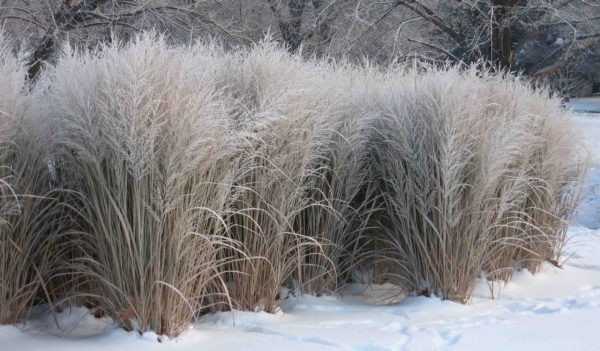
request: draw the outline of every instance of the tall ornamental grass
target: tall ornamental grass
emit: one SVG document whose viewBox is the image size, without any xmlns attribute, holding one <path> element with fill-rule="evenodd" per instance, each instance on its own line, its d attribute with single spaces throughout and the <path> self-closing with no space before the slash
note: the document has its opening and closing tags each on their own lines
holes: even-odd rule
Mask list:
<svg viewBox="0 0 600 351">
<path fill-rule="evenodd" d="M 48 66 L 34 87 L 27 87 L 19 60 L 2 45 L 0 87 L 2 166 L 0 229 L 0 321 L 13 322 L 23 317 L 27 307 L 44 299 L 56 303 L 91 304 L 129 330 L 154 332 L 172 336 L 182 333 L 199 314 L 228 309 L 275 312 L 283 291 L 299 294 L 333 294 L 359 277 L 366 283 L 391 283 L 396 292 L 435 296 L 467 303 L 477 278 L 509 280 L 515 269 L 537 270 L 542 261 L 559 265 L 566 240 L 566 222 L 577 204 L 579 184 L 586 164 L 557 99 L 519 79 L 462 67 L 404 66 L 378 67 L 325 60 L 305 60 L 267 42 L 228 53 L 212 42 L 175 47 L 148 33 L 128 43 L 117 42 L 82 52 L 66 47 L 55 63 Z"/>
<path fill-rule="evenodd" d="M 77 215 L 77 226 L 67 232 L 77 246 L 64 268 L 78 285 L 71 294 L 80 297 L 88 297 L 126 329 L 141 332 L 152 330 L 160 334 L 177 335 L 185 329 L 195 315 L 212 306 L 215 295 L 228 295 L 221 270 L 230 257 L 221 255 L 224 247 L 234 252 L 241 250 L 238 243 L 226 235 L 225 223 L 234 172 L 229 161 L 235 155 L 235 135 L 231 135 L 229 109 L 216 86 L 215 72 L 206 68 L 216 62 L 209 52 L 203 56 L 196 51 L 170 48 L 162 41 L 147 36 L 129 45 L 108 47 L 86 53 L 66 52 L 38 83 L 38 89 L 47 89 L 44 101 L 49 120 L 58 130 L 59 144 L 57 154 L 66 188 L 75 195 L 72 206 Z"/>
<path fill-rule="evenodd" d="M 48 302 L 50 294 L 47 284 L 57 267 L 62 251 L 60 247 L 54 244 L 54 239 L 62 230 L 65 220 L 60 202 L 60 192 L 53 189 L 50 185 L 52 178 L 47 165 L 48 159 L 46 137 L 36 120 L 27 117 L 27 111 L 32 103 L 25 77 L 25 70 L 22 53 L 14 54 L 10 49 L 8 40 L 0 34 L 0 324 L 21 322 L 26 316 L 27 309 L 35 303 Z"/>
<path fill-rule="evenodd" d="M 411 71 L 401 76 L 382 76 L 376 86 L 366 89 L 369 99 L 365 103 L 370 114 L 370 154 L 368 161 L 372 179 L 377 180 L 380 212 L 375 218 L 373 235 L 378 238 L 374 250 L 385 268 L 382 274 L 407 291 L 419 294 L 436 294 L 444 298 L 463 302 L 467 301 L 477 277 L 509 279 L 514 269 L 528 268 L 534 272 L 542 261 L 557 262 L 565 242 L 566 222 L 574 210 L 578 199 L 577 186 L 582 174 L 584 163 L 556 99 L 548 99 L 546 90 L 535 91 L 516 78 L 497 76 L 470 70 L 443 69 L 419 73 Z"/>
</svg>

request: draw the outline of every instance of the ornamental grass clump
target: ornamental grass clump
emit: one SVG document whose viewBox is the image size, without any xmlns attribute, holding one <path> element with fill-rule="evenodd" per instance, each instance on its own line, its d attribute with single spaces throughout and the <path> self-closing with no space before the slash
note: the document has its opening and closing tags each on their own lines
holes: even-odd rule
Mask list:
<svg viewBox="0 0 600 351">
<path fill-rule="evenodd" d="M 77 226 L 68 232 L 76 246 L 64 269 L 78 285 L 71 290 L 74 297 L 90 297 L 97 306 L 127 329 L 142 332 L 149 330 L 170 336 L 182 333 L 197 314 L 213 307 L 210 303 L 212 295 L 228 295 L 220 270 L 229 257 L 221 255 L 225 247 L 233 252 L 240 250 L 239 244 L 226 235 L 225 218 L 235 169 L 230 166 L 236 143 L 231 134 L 229 107 L 216 88 L 215 71 L 201 68 L 217 63 L 207 46 L 205 56 L 192 55 L 193 51 L 168 47 L 163 40 L 144 35 L 131 43 L 100 48 L 96 51 L 80 53 L 67 50 L 40 80 L 37 89 L 46 89 L 45 98 L 48 118 L 58 131 L 59 144 L 56 154 L 66 189 L 74 195 L 70 205 L 77 214 Z"/>
<path fill-rule="evenodd" d="M 45 135 L 38 127 L 36 121 L 27 117 L 28 106 L 32 98 L 27 92 L 28 88 L 25 78 L 25 68 L 22 53 L 12 54 L 7 41 L 0 33 L 0 324 L 23 322 L 29 307 L 40 302 L 49 302 L 50 294 L 47 284 L 50 278 L 55 272 L 61 253 L 60 247 L 55 244 L 55 240 L 65 222 L 64 212 L 59 204 L 60 193 L 53 190 L 51 186 L 52 178 L 47 164 L 48 156 Z"/>
<path fill-rule="evenodd" d="M 566 239 L 566 224 L 577 203 L 585 162 L 556 98 L 520 79 L 467 67 L 405 66 L 378 67 L 317 59 L 306 60 L 267 41 L 229 53 L 213 42 L 170 47 L 162 36 L 143 34 L 128 43 L 118 42 L 81 52 L 65 47 L 54 64 L 49 64 L 34 86 L 27 86 L 21 61 L 0 44 L 0 147 L 0 193 L 0 322 L 9 323 L 22 319 L 28 307 L 39 302 L 92 306 L 99 315 L 107 314 L 127 330 L 173 336 L 180 334 L 201 314 L 230 309 L 275 312 L 285 294 L 334 294 L 350 282 L 385 283 L 395 292 L 439 297 L 466 303 L 478 278 L 508 281 L 515 269 L 537 270 L 543 261 L 558 265 Z"/>
<path fill-rule="evenodd" d="M 382 273 L 409 293 L 435 295 L 464 303 L 468 300 L 478 277 L 509 279 L 514 269 L 528 268 L 535 271 L 541 262 L 547 261 L 556 263 L 565 243 L 566 222 L 575 208 L 578 197 L 577 191 L 584 164 L 572 135 L 566 125 L 557 101 L 547 97 L 547 91 L 534 91 L 519 79 L 470 70 L 460 71 L 454 67 L 382 77 L 380 87 L 368 89 L 369 100 L 371 153 L 368 160 L 372 180 L 377 180 L 380 212 L 375 218 L 373 236 L 379 239 L 374 250 L 388 268 Z"/>
</svg>

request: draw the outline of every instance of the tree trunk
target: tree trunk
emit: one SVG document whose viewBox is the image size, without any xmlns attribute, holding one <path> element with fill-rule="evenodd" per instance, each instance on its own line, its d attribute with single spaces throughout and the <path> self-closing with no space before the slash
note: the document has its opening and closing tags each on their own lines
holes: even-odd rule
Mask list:
<svg viewBox="0 0 600 351">
<path fill-rule="evenodd" d="M 302 29 L 302 20 L 307 0 L 289 0 L 288 11 L 288 18 L 278 18 L 278 24 L 283 40 L 286 44 L 291 52 L 295 52 L 300 46 L 303 40 Z"/>
<path fill-rule="evenodd" d="M 77 3 L 67 0 L 63 4 L 53 16 L 53 23 L 37 45 L 28 60 L 28 70 L 27 74 L 30 81 L 34 81 L 41 70 L 43 63 L 49 59 L 54 52 L 56 41 L 56 36 L 59 31 L 68 31 L 73 29 L 86 21 L 86 17 L 82 13 L 95 10 L 99 5 L 109 0 L 82 0 Z"/>
<path fill-rule="evenodd" d="M 493 0 L 492 3 L 491 26 L 491 60 L 498 68 L 503 69 L 512 70 L 512 66 L 514 54 L 512 39 L 511 27 L 509 21 L 517 1 L 515 0 Z"/>
</svg>

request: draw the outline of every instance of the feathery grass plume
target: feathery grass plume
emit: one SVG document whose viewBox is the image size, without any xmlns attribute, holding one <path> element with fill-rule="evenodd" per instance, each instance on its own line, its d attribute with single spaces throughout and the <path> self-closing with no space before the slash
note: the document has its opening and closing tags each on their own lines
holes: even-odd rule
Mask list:
<svg viewBox="0 0 600 351">
<path fill-rule="evenodd" d="M 576 146 L 568 136 L 550 125 L 556 125 L 559 112 L 556 103 L 525 87 L 526 83 L 507 77 L 495 76 L 473 70 L 462 72 L 452 68 L 422 72 L 411 71 L 403 75 L 394 74 L 381 76 L 379 86 L 369 88 L 366 109 L 370 110 L 372 150 L 370 157 L 372 176 L 379 184 L 381 213 L 373 218 L 378 228 L 372 234 L 379 239 L 374 254 L 389 267 L 384 274 L 408 292 L 436 295 L 463 303 L 469 299 L 475 280 L 484 269 L 491 273 L 511 270 L 530 260 L 556 260 L 564 243 L 564 223 L 573 207 L 577 182 L 582 170 L 581 162 L 576 157 Z M 527 108 L 532 103 L 537 104 L 534 108 Z"/>
<path fill-rule="evenodd" d="M 362 89 L 365 81 L 369 81 L 369 66 L 365 69 L 342 62 L 326 64 L 326 71 L 316 89 L 312 89 L 309 98 L 319 102 L 318 108 L 320 112 L 317 128 L 321 142 L 310 152 L 314 153 L 311 171 L 304 181 L 309 190 L 305 193 L 312 205 L 297 214 L 294 220 L 297 230 L 323 240 L 324 256 L 312 255 L 305 261 L 303 275 L 311 278 L 310 284 L 306 284 L 304 291 L 315 294 L 329 293 L 349 282 L 356 268 L 370 253 L 365 249 L 371 241 L 365 234 L 370 217 L 377 212 L 375 198 L 375 188 L 365 164 L 369 145 L 366 131 L 368 127 L 362 106 L 357 103 L 357 91 Z M 321 261 L 325 258 L 330 260 L 335 268 L 335 275 L 318 275 L 326 265 Z M 325 203 L 329 206 L 318 206 Z"/>
<path fill-rule="evenodd" d="M 315 128 L 323 130 L 322 143 L 311 151 L 312 159 L 308 166 L 307 173 L 302 181 L 305 197 L 308 205 L 297 212 L 293 218 L 293 226 L 297 232 L 306 234 L 322 243 L 318 251 L 304 247 L 305 259 L 297 275 L 303 279 L 300 291 L 318 295 L 333 292 L 348 281 L 353 269 L 361 259 L 363 248 L 369 241 L 364 237 L 366 220 L 374 210 L 368 206 L 373 206 L 366 170 L 362 167 L 361 157 L 364 151 L 363 129 L 360 118 L 350 114 L 339 101 L 348 101 L 337 95 L 338 102 L 331 101 L 332 110 L 325 108 L 327 119 Z M 326 271 L 333 268 L 332 272 Z"/>
<path fill-rule="evenodd" d="M 344 272 L 349 271 L 356 251 L 358 234 L 361 227 L 351 228 L 357 221 L 360 211 L 351 205 L 365 177 L 359 173 L 356 151 L 361 138 L 359 122 L 351 113 L 350 95 L 346 91 L 351 85 L 345 74 L 352 71 L 317 61 L 302 61 L 299 56 L 291 56 L 284 50 L 269 42 L 263 42 L 248 50 L 232 56 L 236 62 L 226 77 L 228 93 L 236 99 L 234 113 L 235 129 L 246 137 L 247 144 L 242 153 L 233 195 L 233 214 L 228 217 L 229 235 L 243 244 L 251 260 L 235 260 L 228 266 L 231 297 L 238 309 L 274 311 L 281 287 L 289 288 L 298 293 L 308 292 L 319 294 L 333 291 Z"/>
<path fill-rule="evenodd" d="M 198 50 L 168 47 L 163 39 L 147 34 L 126 45 L 105 46 L 96 51 L 79 53 L 67 50 L 41 80 L 37 88 L 46 90 L 45 106 L 53 123 L 59 126 L 61 170 L 67 182 L 66 188 L 78 195 L 71 207 L 79 213 L 79 227 L 69 231 L 81 255 L 70 260 L 68 269 L 76 273 L 74 279 L 82 285 L 77 295 L 93 297 L 102 309 L 127 329 L 142 332 L 149 330 L 172 336 L 184 331 L 197 313 L 212 306 L 205 305 L 213 294 L 228 294 L 221 276 L 221 267 L 228 257 L 221 255 L 225 247 L 236 253 L 238 245 L 225 235 L 224 218 L 233 175 L 230 159 L 235 152 L 235 143 L 231 140 L 228 108 L 216 89 L 215 72 L 211 67 L 218 64 L 218 58 L 205 46 L 205 56 L 197 56 Z"/>
<path fill-rule="evenodd" d="M 0 32 L 0 324 L 21 322 L 25 316 L 27 310 L 39 297 L 43 299 L 49 298 L 47 283 L 57 263 L 60 253 L 53 245 L 53 240 L 60 230 L 62 224 L 61 209 L 58 203 L 58 194 L 50 189 L 50 176 L 47 164 L 46 141 L 41 133 L 35 127 L 35 123 L 26 117 L 27 102 L 26 71 L 21 57 L 12 53 L 6 40 Z"/>
<path fill-rule="evenodd" d="M 503 159 L 488 176 L 497 178 L 493 192 L 498 195 L 498 214 L 495 220 L 491 246 L 486 256 L 485 270 L 490 278 L 509 280 L 514 270 L 525 268 L 535 273 L 544 260 L 558 266 L 560 256 L 566 243 L 567 220 L 571 217 L 581 197 L 580 191 L 587 164 L 587 160 L 557 99 L 548 99 L 548 92 L 544 90 L 533 91 L 525 84 L 516 84 L 506 81 L 492 81 L 494 87 L 489 87 L 491 100 L 500 101 L 494 108 L 502 110 L 505 116 L 500 122 L 505 125 L 496 129 L 495 135 L 496 143 L 488 145 L 491 149 L 485 151 L 492 155 L 504 155 Z"/>
<path fill-rule="evenodd" d="M 306 181 L 315 172 L 310 168 L 316 163 L 314 149 L 319 148 L 323 139 L 318 128 L 320 113 L 318 101 L 309 101 L 307 96 L 314 88 L 321 70 L 318 66 L 304 62 L 297 56 L 291 56 L 271 43 L 262 43 L 236 57 L 237 67 L 230 72 L 229 90 L 231 95 L 237 98 L 234 116 L 237 131 L 247 136 L 247 143 L 242 152 L 235 185 L 232 205 L 234 210 L 227 220 L 231 237 L 243 244 L 251 260 L 236 259 L 228 264 L 231 297 L 237 309 L 274 311 L 281 287 L 295 288 L 322 276 L 331 275 L 335 278 L 335 273 L 323 250 L 326 238 L 308 232 L 294 225 L 294 218 L 309 207 L 325 207 L 329 209 L 330 204 L 310 202 L 306 192 L 312 191 Z M 319 260 L 318 276 L 305 276 L 303 271 L 307 260 Z"/>
</svg>

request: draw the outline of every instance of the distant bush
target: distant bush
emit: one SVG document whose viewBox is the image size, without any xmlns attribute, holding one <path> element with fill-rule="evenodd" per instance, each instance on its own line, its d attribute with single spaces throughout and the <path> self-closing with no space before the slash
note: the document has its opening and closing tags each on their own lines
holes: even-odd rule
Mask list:
<svg viewBox="0 0 600 351">
<path fill-rule="evenodd" d="M 55 65 L 49 67 L 29 94 L 21 84 L 14 88 L 16 98 L 23 99 L 25 119 L 37 120 L 35 140 L 46 148 L 38 171 L 23 179 L 44 185 L 41 190 L 15 187 L 16 194 L 58 193 L 44 221 L 29 211 L 32 224 L 41 235 L 52 260 L 39 263 L 45 269 L 40 279 L 0 265 L 0 275 L 14 276 L 27 284 L 42 284 L 54 301 L 68 300 L 71 304 L 92 303 L 127 329 L 173 335 L 181 333 L 198 314 L 229 308 L 275 312 L 282 286 L 298 293 L 328 294 L 349 281 L 356 267 L 373 271 L 372 282 L 390 281 L 405 293 L 432 294 L 465 303 L 482 271 L 490 279 L 509 279 L 513 269 L 535 269 L 543 260 L 557 263 L 565 241 L 566 221 L 578 200 L 578 183 L 585 167 L 557 101 L 517 80 L 468 69 L 421 67 L 391 67 L 385 70 L 333 62 L 302 60 L 267 42 L 244 51 L 226 52 L 213 43 L 174 48 L 152 35 L 144 35 L 127 45 L 117 44 L 82 53 L 66 48 Z M 7 231 L 21 238 L 30 238 L 29 231 Z M 10 250 L 13 241 L 0 241 L 0 250 Z M 11 63 L 4 58 L 2 69 L 13 71 Z"/>
</svg>

